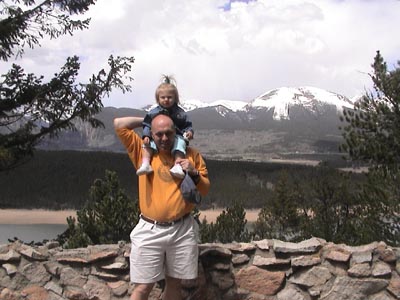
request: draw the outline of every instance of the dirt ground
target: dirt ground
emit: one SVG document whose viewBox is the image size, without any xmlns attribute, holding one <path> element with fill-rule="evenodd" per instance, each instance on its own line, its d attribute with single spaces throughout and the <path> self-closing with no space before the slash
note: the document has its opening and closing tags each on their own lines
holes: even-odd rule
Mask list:
<svg viewBox="0 0 400 300">
<path fill-rule="evenodd" d="M 68 210 L 54 211 L 39 209 L 30 210 L 26 209 L 0 209 L 0 224 L 67 224 L 66 220 L 68 216 L 76 217 L 76 210 Z M 208 222 L 215 222 L 217 217 L 222 213 L 222 209 L 213 209 L 209 210 L 204 210 L 200 211 L 200 220 L 206 218 Z M 252 222 L 256 221 L 259 212 L 258 208 L 254 210 L 246 210 L 246 218 L 248 222 Z"/>
</svg>

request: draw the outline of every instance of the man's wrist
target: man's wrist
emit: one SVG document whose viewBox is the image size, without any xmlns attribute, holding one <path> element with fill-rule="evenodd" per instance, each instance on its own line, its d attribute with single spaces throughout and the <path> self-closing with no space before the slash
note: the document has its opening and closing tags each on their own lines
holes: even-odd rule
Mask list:
<svg viewBox="0 0 400 300">
<path fill-rule="evenodd" d="M 199 182 L 200 178 L 200 174 L 198 170 L 197 169 L 193 169 L 195 170 L 193 171 L 189 174 L 192 179 L 193 179 L 196 184 Z"/>
</svg>

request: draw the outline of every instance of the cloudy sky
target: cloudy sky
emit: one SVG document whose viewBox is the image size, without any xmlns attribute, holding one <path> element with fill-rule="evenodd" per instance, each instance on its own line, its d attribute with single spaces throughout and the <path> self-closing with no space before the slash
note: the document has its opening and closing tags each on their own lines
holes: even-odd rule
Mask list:
<svg viewBox="0 0 400 300">
<path fill-rule="evenodd" d="M 43 42 L 42 47 L 26 53 L 22 60 L 17 61 L 26 71 L 49 76 L 58 71 L 68 56 L 79 55 L 81 62 L 80 80 L 84 81 L 105 66 L 109 55 L 134 56 L 132 91 L 128 94 L 114 93 L 102 102 L 107 106 L 139 108 L 154 103 L 154 92 L 162 74 L 175 75 L 182 100 L 193 99 L 209 102 L 222 99 L 248 101 L 271 89 L 282 87 L 313 86 L 344 95 L 351 98 L 371 87 L 371 81 L 368 75 L 377 49 L 391 68 L 400 58 L 400 39 L 394 34 L 400 26 L 400 1 L 396 0 L 244 0 L 240 1 L 218 0 L 98 0 L 87 15 L 92 18 L 90 29 L 75 33 L 73 37 L 65 37 L 52 41 Z"/>
</svg>

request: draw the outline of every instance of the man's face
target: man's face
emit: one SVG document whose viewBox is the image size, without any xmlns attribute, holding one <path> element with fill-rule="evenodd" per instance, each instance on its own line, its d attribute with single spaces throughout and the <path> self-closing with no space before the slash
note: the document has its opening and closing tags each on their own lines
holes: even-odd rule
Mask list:
<svg viewBox="0 0 400 300">
<path fill-rule="evenodd" d="M 170 152 L 172 148 L 174 142 L 175 136 L 175 129 L 172 121 L 169 117 L 160 115 L 155 118 L 152 123 L 152 136 L 155 143 L 159 151 L 163 151 Z"/>
</svg>

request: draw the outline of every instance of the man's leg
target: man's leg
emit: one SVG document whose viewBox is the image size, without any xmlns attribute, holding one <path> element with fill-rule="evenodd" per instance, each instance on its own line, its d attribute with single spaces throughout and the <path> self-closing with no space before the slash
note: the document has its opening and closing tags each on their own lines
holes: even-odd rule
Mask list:
<svg viewBox="0 0 400 300">
<path fill-rule="evenodd" d="M 165 289 L 163 295 L 163 300 L 180 300 L 182 299 L 181 288 L 181 281 L 182 280 L 166 276 L 165 281 Z"/>
<path fill-rule="evenodd" d="M 154 283 L 149 283 L 151 284 L 135 284 L 135 286 L 130 298 L 132 300 L 147 300 L 152 289 L 154 285 Z"/>
</svg>

